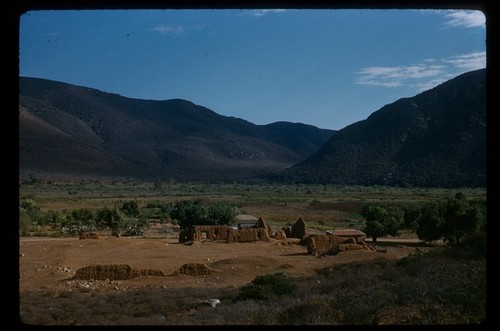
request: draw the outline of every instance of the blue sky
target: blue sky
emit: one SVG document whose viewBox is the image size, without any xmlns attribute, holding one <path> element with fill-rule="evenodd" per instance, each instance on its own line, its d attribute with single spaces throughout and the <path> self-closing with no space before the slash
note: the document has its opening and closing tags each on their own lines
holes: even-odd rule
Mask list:
<svg viewBox="0 0 500 331">
<path fill-rule="evenodd" d="M 51 10 L 29 11 L 20 16 L 19 45 L 19 72 L 21 76 L 39 77 L 94 88 L 132 98 L 159 100 L 179 98 L 188 100 L 224 115 L 242 118 L 256 124 L 266 124 L 278 121 L 301 122 L 319 127 L 337 130 L 364 119 L 383 106 L 404 97 L 410 97 L 465 72 L 486 67 L 486 42 L 485 15 L 479 10 L 301 9 L 242 10 L 238 9 L 189 9 L 185 10 Z"/>
</svg>

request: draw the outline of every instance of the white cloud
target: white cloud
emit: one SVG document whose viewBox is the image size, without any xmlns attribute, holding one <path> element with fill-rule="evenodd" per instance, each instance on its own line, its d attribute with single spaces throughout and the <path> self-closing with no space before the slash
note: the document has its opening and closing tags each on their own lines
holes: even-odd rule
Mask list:
<svg viewBox="0 0 500 331">
<path fill-rule="evenodd" d="M 357 81 L 358 84 L 367 85 L 391 87 L 397 87 L 405 85 L 405 82 L 409 80 L 417 80 L 425 78 L 434 77 L 444 73 L 444 66 L 440 65 L 434 65 L 416 65 L 392 67 L 371 67 L 362 69 L 358 72 L 361 76 Z"/>
<path fill-rule="evenodd" d="M 469 71 L 478 69 L 486 67 L 486 52 L 476 52 L 474 53 L 464 54 L 451 57 L 444 59 L 444 63 L 448 63 L 457 68 L 462 69 L 465 71 Z"/>
<path fill-rule="evenodd" d="M 185 29 L 183 26 L 171 26 L 163 25 L 159 25 L 155 27 L 151 30 L 158 32 L 163 35 L 168 34 L 179 35 L 184 33 Z"/>
<path fill-rule="evenodd" d="M 484 27 L 486 22 L 485 15 L 480 11 L 453 11 L 444 15 L 447 20 L 445 24 L 450 27 L 463 27 L 467 28 Z"/>
<path fill-rule="evenodd" d="M 362 85 L 389 87 L 397 87 L 408 86 L 417 90 L 422 91 L 433 87 L 460 74 L 470 71 L 486 67 L 486 52 L 473 52 L 475 53 L 462 54 L 440 59 L 427 59 L 418 64 L 404 66 L 386 67 L 370 67 L 361 69 L 357 73 L 359 76 L 355 83 Z"/>
</svg>

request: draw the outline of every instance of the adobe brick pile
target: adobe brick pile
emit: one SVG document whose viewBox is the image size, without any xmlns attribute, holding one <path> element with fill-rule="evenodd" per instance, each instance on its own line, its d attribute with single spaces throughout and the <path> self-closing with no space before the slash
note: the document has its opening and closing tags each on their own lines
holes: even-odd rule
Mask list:
<svg viewBox="0 0 500 331">
<path fill-rule="evenodd" d="M 340 251 L 353 250 L 364 250 L 375 251 L 375 248 L 367 244 L 363 241 L 358 241 L 354 238 L 347 238 L 331 235 L 316 235 L 314 236 L 310 236 L 304 240 L 307 246 L 308 253 L 316 256 L 333 255 L 337 255 Z"/>
<path fill-rule="evenodd" d="M 100 238 L 99 233 L 95 232 L 83 232 L 79 237 L 79 239 L 98 239 Z"/>
<path fill-rule="evenodd" d="M 71 279 L 80 280 L 124 280 L 142 276 L 166 276 L 162 270 L 156 269 L 133 269 L 130 265 L 126 264 L 105 264 L 103 265 L 92 265 L 81 268 L 77 270 L 75 276 Z"/>
<path fill-rule="evenodd" d="M 188 275 L 192 276 L 205 275 L 215 272 L 216 272 L 216 270 L 203 263 L 190 263 L 182 265 L 179 269 L 178 269 L 171 274 L 169 275 L 174 276 L 181 274 Z"/>
</svg>

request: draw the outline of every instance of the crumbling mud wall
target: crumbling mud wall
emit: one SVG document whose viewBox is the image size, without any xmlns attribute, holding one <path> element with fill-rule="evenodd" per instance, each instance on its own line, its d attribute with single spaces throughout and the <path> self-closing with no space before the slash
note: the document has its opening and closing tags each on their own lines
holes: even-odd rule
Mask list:
<svg viewBox="0 0 500 331">
<path fill-rule="evenodd" d="M 338 254 L 339 250 L 339 244 L 343 241 L 340 237 L 328 235 L 317 235 L 313 236 L 309 236 L 305 241 L 307 248 L 308 253 L 316 256 L 329 255 L 334 255 Z"/>
<path fill-rule="evenodd" d="M 203 263 L 190 263 L 182 265 L 179 269 L 178 269 L 171 274 L 169 275 L 174 276 L 182 274 L 192 276 L 205 275 L 212 273 L 217 271 L 216 270 Z"/>
<path fill-rule="evenodd" d="M 95 232 L 83 232 L 79 237 L 79 239 L 98 239 L 100 238 L 99 233 Z"/>
<path fill-rule="evenodd" d="M 192 241 L 211 240 L 209 241 L 223 240 L 228 243 L 237 242 L 247 242 L 263 240 L 270 240 L 270 233 L 271 229 L 262 218 L 259 218 L 255 226 L 254 227 L 234 228 L 224 225 L 195 225 L 187 232 L 182 230 L 179 236 L 179 242 L 182 243 Z"/>
<path fill-rule="evenodd" d="M 311 236 L 305 239 L 306 244 L 308 253 L 316 256 L 331 255 L 337 255 L 340 251 L 353 250 L 366 250 L 375 251 L 375 248 L 367 244 L 363 241 L 357 241 L 356 238 L 348 238 L 340 237 L 332 235 L 314 235 L 316 236 Z"/>
<path fill-rule="evenodd" d="M 142 276 L 166 276 L 162 270 L 156 269 L 133 269 L 130 265 L 126 264 L 106 264 L 104 265 L 92 265 L 81 268 L 77 270 L 75 276 L 71 279 L 80 280 L 124 280 Z"/>
<path fill-rule="evenodd" d="M 289 237 L 287 234 L 287 237 L 292 238 L 305 239 L 303 238 L 307 237 L 307 233 L 305 221 L 301 218 L 300 218 L 296 221 L 297 222 L 291 226 Z"/>
<path fill-rule="evenodd" d="M 190 234 L 190 240 L 197 241 L 205 239 L 213 241 L 214 240 L 226 240 L 227 232 L 229 227 L 225 225 L 196 225 L 192 226 Z"/>
<path fill-rule="evenodd" d="M 306 239 L 308 235 L 307 233 L 306 224 L 303 218 L 299 218 L 291 227 L 281 227 L 283 228 L 277 230 L 271 237 L 278 240 L 282 240 L 288 238 L 294 238 L 304 240 Z"/>
<path fill-rule="evenodd" d="M 363 250 L 376 251 L 376 247 L 367 244 L 364 240 L 360 240 L 360 238 L 342 238 L 344 239 L 339 245 L 339 249 L 340 251 L 351 250 Z"/>
<path fill-rule="evenodd" d="M 247 242 L 263 240 L 267 241 L 270 239 L 269 234 L 267 228 L 243 228 L 239 229 L 229 229 L 227 234 L 226 243 L 239 242 Z"/>
</svg>

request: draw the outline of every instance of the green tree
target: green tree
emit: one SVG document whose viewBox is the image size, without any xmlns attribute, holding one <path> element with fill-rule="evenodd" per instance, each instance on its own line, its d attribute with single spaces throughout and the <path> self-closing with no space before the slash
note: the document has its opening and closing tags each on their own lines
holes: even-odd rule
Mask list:
<svg viewBox="0 0 500 331">
<path fill-rule="evenodd" d="M 161 222 L 168 221 L 170 218 L 170 213 L 173 208 L 173 204 L 170 202 L 168 203 L 164 203 L 159 205 L 159 208 L 161 212 L 160 218 L 161 220 Z"/>
<path fill-rule="evenodd" d="M 371 204 L 363 207 L 361 214 L 366 220 L 364 231 L 368 237 L 372 237 L 374 242 L 376 242 L 378 237 L 389 235 L 396 236 L 399 232 L 403 223 L 403 211 L 395 207 L 385 207 Z"/>
<path fill-rule="evenodd" d="M 84 232 L 88 231 L 92 231 L 96 229 L 95 217 L 93 212 L 90 210 L 82 208 L 73 210 L 65 215 L 65 217 L 61 225 L 61 232 L 64 234 L 74 235 L 78 235 Z"/>
<path fill-rule="evenodd" d="M 403 209 L 403 223 L 402 228 L 404 229 L 411 230 L 415 231 L 418 225 L 418 221 L 420 217 L 421 213 L 421 207 L 420 207 L 416 205 L 408 205 L 410 206 L 405 206 Z"/>
<path fill-rule="evenodd" d="M 118 208 L 111 208 L 105 207 L 100 209 L 96 213 L 96 223 L 99 228 L 103 228 L 107 227 L 107 228 L 111 229 L 113 234 L 118 234 L 123 222 L 123 218 L 121 213 Z"/>
<path fill-rule="evenodd" d="M 179 225 L 182 230 L 189 230 L 194 225 L 228 225 L 232 223 L 235 216 L 241 213 L 238 208 L 223 202 L 217 202 L 207 207 L 203 205 L 200 200 L 182 200 L 175 203 L 169 214 L 170 218 Z"/>
<path fill-rule="evenodd" d="M 216 225 L 230 225 L 233 221 L 235 216 L 241 214 L 238 208 L 222 202 L 217 202 L 207 207 L 207 219 L 208 223 Z"/>
<path fill-rule="evenodd" d="M 443 228 L 443 234 L 445 241 L 450 244 L 458 244 L 464 235 L 478 230 L 482 222 L 483 217 L 481 212 L 478 207 L 473 206 L 467 201 L 463 195 L 456 194 L 454 199 L 450 199 L 446 204 L 443 216 L 445 222 Z"/>
<path fill-rule="evenodd" d="M 146 226 L 147 228 L 149 224 L 149 223 L 146 217 L 142 216 L 137 217 L 139 218 L 125 218 L 123 223 L 124 231 L 124 235 L 127 236 L 140 236 L 144 234 Z"/>
<path fill-rule="evenodd" d="M 43 223 L 44 225 L 48 225 L 53 229 L 60 229 L 64 221 L 64 216 L 61 212 L 52 210 L 49 210 L 44 214 L 43 219 Z"/>
<path fill-rule="evenodd" d="M 416 229 L 416 233 L 419 239 L 426 241 L 431 241 L 438 240 L 442 238 L 444 233 L 444 222 L 445 224 L 444 216 L 445 202 L 440 200 L 430 202 L 421 208 L 421 214 L 418 220 L 418 224 Z"/>
<path fill-rule="evenodd" d="M 430 241 L 444 239 L 449 244 L 458 244 L 463 237 L 478 230 L 485 221 L 485 219 L 480 207 L 473 204 L 465 198 L 464 194 L 457 193 L 454 198 L 446 200 L 441 200 L 431 201 L 421 209 L 421 214 L 419 218 L 416 232 L 420 240 Z"/>
<path fill-rule="evenodd" d="M 386 216 L 384 220 L 383 225 L 385 229 L 386 235 L 397 236 L 402 228 L 404 221 L 404 211 L 396 207 L 391 206 L 386 209 Z"/>
<path fill-rule="evenodd" d="M 385 235 L 385 230 L 382 224 L 377 221 L 366 221 L 365 228 L 362 230 L 368 235 L 366 236 L 371 237 L 373 238 L 373 242 L 377 242 L 377 238 Z"/>
<path fill-rule="evenodd" d="M 32 198 L 22 197 L 19 202 L 19 211 L 22 216 L 22 224 L 24 231 L 28 231 L 32 226 L 42 225 L 40 224 L 44 221 L 40 218 L 42 217 L 39 206 L 37 204 Z"/>
<path fill-rule="evenodd" d="M 120 209 L 126 216 L 131 217 L 138 217 L 140 213 L 139 207 L 137 201 L 133 200 L 131 200 L 123 203 Z"/>
<path fill-rule="evenodd" d="M 23 197 L 23 198 L 20 199 L 19 207 L 24 210 L 30 215 L 34 215 L 39 213 L 40 211 L 40 209 L 37 204 L 33 199 Z"/>
<path fill-rule="evenodd" d="M 170 212 L 170 217 L 178 222 L 180 228 L 184 230 L 188 230 L 194 225 L 203 225 L 207 224 L 207 217 L 208 215 L 207 208 L 203 206 L 200 200 L 182 200 L 177 202 L 176 202 L 173 208 Z"/>
</svg>

